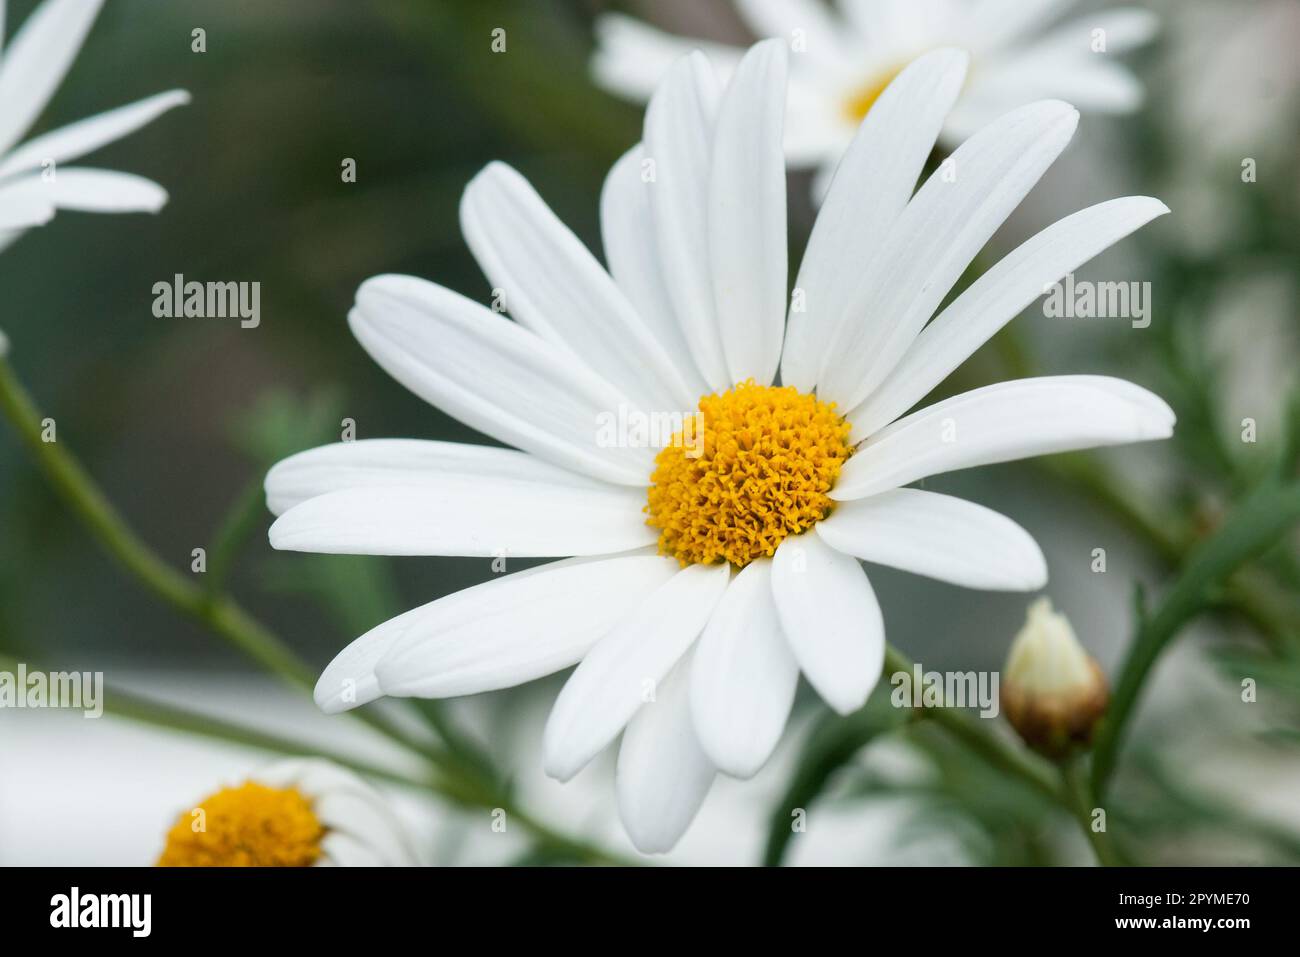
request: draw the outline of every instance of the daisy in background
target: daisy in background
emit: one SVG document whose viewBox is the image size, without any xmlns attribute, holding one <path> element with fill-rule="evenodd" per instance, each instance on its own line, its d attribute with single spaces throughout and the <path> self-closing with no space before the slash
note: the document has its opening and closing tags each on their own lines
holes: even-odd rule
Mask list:
<svg viewBox="0 0 1300 957">
<path fill-rule="evenodd" d="M 317 759 L 291 759 L 271 765 L 237 786 L 222 789 L 180 815 L 168 834 L 158 866 L 411 866 L 417 863 L 407 838 L 385 799 L 356 775 L 328 761 Z"/>
<path fill-rule="evenodd" d="M 0 250 L 11 244 L 25 228 L 51 218 L 56 208 L 94 212 L 157 212 L 167 201 L 167 192 L 155 182 L 131 174 L 83 167 L 61 166 L 137 130 L 170 108 L 189 102 L 188 92 L 171 90 L 22 141 L 70 68 L 104 0 L 46 0 L 26 20 L 10 42 L 0 50 Z M 5 0 L 0 0 L 0 43 L 4 40 Z M 25 209 L 27 214 L 13 216 L 13 211 Z"/>
<path fill-rule="evenodd" d="M 1134 8 L 1111 9 L 1057 22 L 1077 0 L 838 0 L 834 10 L 818 0 L 734 0 L 737 11 L 756 36 L 784 39 L 792 48 L 785 146 L 790 166 L 819 168 L 814 190 L 818 196 L 863 117 L 902 68 L 923 53 L 943 46 L 966 49 L 972 61 L 965 88 L 948 117 L 940 137 L 946 147 L 956 144 L 1006 111 L 1040 98 L 1063 98 L 1086 112 L 1123 113 L 1134 111 L 1142 102 L 1143 87 L 1115 57 L 1150 40 L 1158 21 L 1150 11 Z M 628 16 L 610 13 L 598 17 L 592 71 L 597 82 L 614 93 L 642 102 L 647 101 L 673 62 L 696 48 L 704 48 L 725 82 L 743 54 L 743 49 L 667 34 Z"/>
<path fill-rule="evenodd" d="M 1079 115 L 1066 102 L 1039 101 L 1002 116 L 955 150 L 956 178 L 937 174 L 912 191 L 968 72 L 965 52 L 935 50 L 902 71 L 871 110 L 836 171 L 798 273 L 787 320 L 786 182 L 782 146 L 787 44 L 766 40 L 743 57 L 725 88 L 701 52 L 671 66 L 647 108 L 643 139 L 607 175 L 600 206 L 608 273 L 516 171 L 493 162 L 470 183 L 461 202 L 462 228 L 470 248 L 515 321 L 423 279 L 388 274 L 364 282 L 348 320 L 361 345 L 400 383 L 468 425 L 516 449 L 399 439 L 360 440 L 306 451 L 276 465 L 266 479 L 274 548 L 331 553 L 565 558 L 446 596 L 381 624 L 346 647 L 319 678 L 316 702 L 333 713 L 385 696 L 451 697 L 510 687 L 575 665 L 544 730 L 544 768 L 566 781 L 622 734 L 616 781 L 621 818 L 639 849 L 667 851 L 688 827 L 718 771 L 744 778 L 761 768 L 783 734 L 800 672 L 836 712 L 859 709 L 881 675 L 885 639 L 881 613 L 861 559 L 977 589 L 1037 590 L 1048 578 L 1043 555 L 1027 532 L 1002 515 L 956 498 L 906 486 L 939 473 L 1042 454 L 1169 437 L 1175 416 L 1160 398 L 1127 381 L 1092 375 L 1025 379 L 980 388 L 906 414 L 956 367 L 1059 278 L 1167 209 L 1150 197 L 1114 199 L 1074 214 L 1027 240 L 934 315 L 970 261 L 1070 141 Z M 696 413 L 703 419 L 702 442 L 604 442 L 600 426 L 616 410 Z"/>
</svg>

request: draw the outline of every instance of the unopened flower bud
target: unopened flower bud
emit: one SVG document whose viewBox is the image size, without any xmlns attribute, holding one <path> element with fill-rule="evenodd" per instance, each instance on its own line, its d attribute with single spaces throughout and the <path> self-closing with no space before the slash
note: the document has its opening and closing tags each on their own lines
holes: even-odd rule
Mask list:
<svg viewBox="0 0 1300 957">
<path fill-rule="evenodd" d="M 1094 731 L 1105 710 L 1109 697 L 1106 679 L 1098 664 L 1079 643 L 1067 619 L 1052 609 L 1049 599 L 1043 597 L 1030 606 L 1025 625 L 1014 639 L 1004 671 L 1001 706 L 1008 720 L 1030 747 L 1053 758 L 1064 757 L 1076 748 L 1089 746 Z"/>
</svg>

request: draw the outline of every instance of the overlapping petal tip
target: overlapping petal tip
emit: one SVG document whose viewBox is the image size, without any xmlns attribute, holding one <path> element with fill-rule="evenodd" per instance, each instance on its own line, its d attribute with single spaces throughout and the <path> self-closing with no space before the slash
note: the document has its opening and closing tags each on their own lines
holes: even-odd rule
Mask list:
<svg viewBox="0 0 1300 957">
<path fill-rule="evenodd" d="M 713 765 L 725 773 L 738 778 L 751 778 L 766 762 L 775 749 L 789 717 L 797 685 L 799 668 L 782 632 L 772 594 L 772 561 L 764 559 L 753 562 L 736 575 L 708 622 L 694 652 L 689 669 L 690 708 L 698 741 Z"/>
<path fill-rule="evenodd" d="M 544 767 L 548 776 L 567 782 L 618 735 L 640 708 L 656 696 L 658 686 L 700 634 L 728 584 L 730 572 L 727 565 L 693 565 L 682 569 L 644 600 L 586 654 L 561 691 L 546 724 L 543 739 Z"/>
<path fill-rule="evenodd" d="M 644 854 L 666 853 L 675 846 L 695 818 L 718 772 L 701 746 L 692 718 L 688 692 L 688 674 L 693 668 L 693 656 L 690 652 L 659 684 L 654 700 L 643 705 L 629 721 L 619 749 L 616 774 L 616 791 L 620 817 L 633 844 Z"/>
</svg>

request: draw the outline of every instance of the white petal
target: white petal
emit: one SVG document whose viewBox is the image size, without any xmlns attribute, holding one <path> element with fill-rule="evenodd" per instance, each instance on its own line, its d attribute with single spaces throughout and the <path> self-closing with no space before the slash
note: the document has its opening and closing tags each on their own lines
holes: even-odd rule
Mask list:
<svg viewBox="0 0 1300 957">
<path fill-rule="evenodd" d="M 588 652 L 561 691 L 547 721 L 543 741 L 545 772 L 550 776 L 566 782 L 619 734 L 635 712 L 656 692 L 656 687 L 699 635 L 727 585 L 730 573 L 728 565 L 694 565 L 684 568 L 642 602 Z"/>
<path fill-rule="evenodd" d="M 55 211 L 55 207 L 38 180 L 32 178 L 0 186 L 0 230 L 26 228 L 41 225 L 53 218 Z"/>
<path fill-rule="evenodd" d="M 655 178 L 648 186 L 661 267 L 675 313 L 696 364 L 712 389 L 721 391 L 733 384 L 729 379 L 716 320 L 708 244 L 708 194 L 712 137 L 720 92 L 717 80 L 704 56 L 696 51 L 675 63 L 651 99 L 645 115 L 644 146 L 648 158 L 654 162 Z"/>
<path fill-rule="evenodd" d="M 1029 533 L 1005 516 L 977 504 L 946 495 L 914 489 L 895 489 L 869 498 L 840 504 L 829 517 L 816 525 L 816 533 L 831 547 L 854 557 L 971 588 L 995 590 L 1033 591 L 1047 582 L 1047 567 L 1043 554 Z"/>
<path fill-rule="evenodd" d="M 653 544 L 658 534 L 644 521 L 644 491 L 611 485 L 588 488 L 538 481 L 458 475 L 431 475 L 419 486 L 346 488 L 309 499 L 285 512 L 271 527 L 268 538 L 275 549 L 336 554 L 508 557 L 560 557 L 609 554 Z"/>
<path fill-rule="evenodd" d="M 884 658 L 884 627 L 880 609 L 866 575 L 857 560 L 830 548 L 815 533 L 786 538 L 773 557 L 772 580 L 773 595 L 781 626 L 796 660 L 812 686 L 830 706 L 843 715 L 861 708 L 880 677 Z"/>
<path fill-rule="evenodd" d="M 713 763 L 726 774 L 749 779 L 763 766 L 779 742 L 793 703 L 799 670 L 780 627 L 772 594 L 770 560 L 753 561 L 736 575 L 709 621 L 696 648 L 690 668 L 691 709 L 700 744 Z"/>
<path fill-rule="evenodd" d="M 719 109 L 714 136 L 708 199 L 709 253 L 718 326 L 730 382 L 752 379 L 764 385 L 773 381 L 779 360 L 784 323 L 787 280 L 785 165 L 782 145 L 786 87 L 787 54 L 785 40 L 770 40 L 755 45 L 743 59 L 725 93 Z"/>
<path fill-rule="evenodd" d="M 628 404 L 627 397 L 564 351 L 511 321 L 451 291 L 413 277 L 387 275 L 365 281 L 348 320 L 359 342 L 386 371 L 417 395 L 478 430 L 560 466 L 615 483 L 644 486 L 654 461 L 650 448 L 613 448 L 598 443 L 600 423 Z"/>
<path fill-rule="evenodd" d="M 692 666 L 689 654 L 659 684 L 655 700 L 642 706 L 629 723 L 623 737 L 617 762 L 616 785 L 620 817 L 635 846 L 643 853 L 665 853 L 672 849 L 693 821 L 717 773 L 702 750 L 693 729 L 688 698 L 687 670 Z"/>
<path fill-rule="evenodd" d="M 102 4 L 102 0 L 46 0 L 27 19 L 4 51 L 0 67 L 0 155 L 6 153 L 32 125 L 70 68 Z"/>
<path fill-rule="evenodd" d="M 329 865 L 347 867 L 381 867 L 385 864 L 375 851 L 351 835 L 335 831 L 326 834 L 321 843 L 321 849 Z"/>
<path fill-rule="evenodd" d="M 267 474 L 265 485 L 268 508 L 276 516 L 311 498 L 348 488 L 434 487 L 446 477 L 483 478 L 488 480 L 513 479 L 522 482 L 569 486 L 581 489 L 602 489 L 605 483 L 554 466 L 532 455 L 514 450 L 452 442 L 405 439 L 365 439 L 336 443 L 298 453 L 277 463 Z"/>
<path fill-rule="evenodd" d="M 846 463 L 830 496 L 840 500 L 858 499 L 907 484 L 934 474 L 1065 451 L 1165 438 L 1172 434 L 1175 415 L 1164 401 L 1141 387 L 1120 379 L 1097 376 L 1058 376 L 1024 379 L 995 384 L 955 396 L 907 416 L 873 436 Z"/>
<path fill-rule="evenodd" d="M 915 61 L 885 90 L 869 112 L 837 168 L 813 228 L 795 284 L 803 299 L 803 309 L 791 310 L 781 366 L 783 384 L 812 391 L 829 356 L 827 352 L 830 336 L 841 322 L 862 319 L 845 313 L 856 281 L 888 237 L 890 228 L 907 204 L 947 114 L 963 84 L 968 58 L 962 51 L 937 50 Z"/>
<path fill-rule="evenodd" d="M 173 90 L 73 123 L 29 140 L 7 155 L 0 164 L 0 177 L 39 167 L 47 160 L 61 163 L 78 158 L 100 147 L 126 136 L 150 122 L 166 111 L 190 101 L 190 95 L 182 90 Z"/>
<path fill-rule="evenodd" d="M 724 83 L 738 62 L 743 52 L 739 49 L 694 38 L 679 37 L 657 30 L 634 18 L 619 13 L 608 13 L 597 16 L 594 25 L 596 46 L 591 63 L 593 77 L 599 85 L 615 93 L 633 100 L 643 102 L 648 100 L 675 61 L 697 49 L 704 52 Z"/>
<path fill-rule="evenodd" d="M 649 186 L 642 178 L 644 148 L 638 144 L 616 162 L 606 177 L 601 194 L 601 223 L 604 251 L 610 273 L 636 309 L 651 332 L 667 352 L 690 392 L 697 397 L 711 391 L 694 363 L 689 346 L 677 320 L 661 268 L 649 200 Z"/>
<path fill-rule="evenodd" d="M 1049 286 L 1125 236 L 1169 210 L 1161 201 L 1145 197 L 1128 197 L 1102 203 L 1069 216 L 1032 237 L 981 276 L 927 326 L 878 389 L 848 415 L 856 438 L 869 436 L 915 404 L 1014 317 L 1046 291 Z"/>
<path fill-rule="evenodd" d="M 167 191 L 154 182 L 133 174 L 79 167 L 59 168 L 52 180 L 42 182 L 50 199 L 58 208 L 88 212 L 111 213 L 147 212 L 156 213 L 166 204 L 168 197 Z"/>
<path fill-rule="evenodd" d="M 1045 100 L 1014 111 L 984 129 L 967 141 L 931 176 L 895 222 L 878 256 L 866 265 L 829 347 L 830 357 L 818 387 L 819 396 L 838 402 L 841 408 L 854 408 L 885 378 L 979 250 L 1069 142 L 1078 122 L 1078 113 L 1066 103 Z"/>
<path fill-rule="evenodd" d="M 333 833 L 348 835 L 373 852 L 384 866 L 413 866 L 415 862 L 401 829 L 391 811 L 358 794 L 345 791 L 334 791 L 322 795 L 313 802 L 313 811 L 320 822 Z"/>
<path fill-rule="evenodd" d="M 799 55 L 808 57 L 808 67 L 839 71 L 853 55 L 839 40 L 845 31 L 818 0 L 736 0 L 737 10 L 758 37 L 780 38 L 787 45 L 799 39 L 802 45 Z"/>
<path fill-rule="evenodd" d="M 667 355 L 621 290 L 576 236 L 554 214 L 522 176 L 504 163 L 492 162 L 473 179 L 464 192 L 460 208 L 461 229 L 482 270 L 496 290 L 500 290 L 506 309 L 519 323 L 565 349 L 616 386 L 643 412 L 686 412 L 693 409 L 696 397 L 688 390 Z"/>
<path fill-rule="evenodd" d="M 644 553 L 608 558 L 580 558 L 551 563 L 501 577 L 439 599 L 383 623 L 350 643 L 325 669 L 315 687 L 315 703 L 329 714 L 351 709 L 387 694 L 424 697 L 451 697 L 518 685 L 572 665 L 636 603 L 674 575 L 677 565 L 671 559 Z"/>
</svg>

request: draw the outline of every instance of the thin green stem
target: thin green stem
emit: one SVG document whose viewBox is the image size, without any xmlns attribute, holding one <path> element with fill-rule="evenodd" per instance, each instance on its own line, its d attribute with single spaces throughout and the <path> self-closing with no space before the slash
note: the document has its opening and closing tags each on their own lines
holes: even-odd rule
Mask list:
<svg viewBox="0 0 1300 957">
<path fill-rule="evenodd" d="M 78 461 L 56 441 L 44 441 L 41 414 L 7 362 L 0 357 L 0 408 L 56 491 L 106 549 L 142 585 L 177 610 L 208 627 L 293 688 L 311 693 L 313 683 L 310 671 L 284 642 L 249 614 L 232 597 L 208 592 L 164 562 L 134 533 Z M 474 770 L 463 758 L 416 740 L 385 717 L 370 711 L 354 711 L 349 714 L 426 759 L 438 772 L 426 785 L 442 796 L 463 806 L 502 810 L 546 846 L 579 860 L 608 864 L 632 864 L 596 846 L 556 832 L 499 793 L 497 787 L 444 774 L 442 769 L 453 768 L 468 774 Z M 325 753 L 293 741 L 116 692 L 117 712 L 124 716 L 285 753 Z M 352 759 L 340 759 L 362 771 L 390 776 L 378 768 L 362 768 Z"/>
<path fill-rule="evenodd" d="M 57 440 L 45 441 L 42 416 L 7 362 L 0 358 L 0 411 L 6 416 L 59 495 L 81 519 L 109 554 L 145 587 L 180 612 L 203 624 L 292 687 L 310 692 L 313 686 L 312 674 L 290 648 L 228 596 L 211 594 L 162 560 L 131 529 L 73 455 Z M 368 712 L 356 712 L 357 719 L 418 752 L 434 758 L 427 744 L 416 742 L 381 716 Z"/>
<path fill-rule="evenodd" d="M 1062 770 L 1066 791 L 1070 798 L 1072 811 L 1085 835 L 1088 839 L 1099 862 L 1104 866 L 1119 866 L 1128 864 L 1111 840 L 1107 830 L 1095 830 L 1093 814 L 1098 805 L 1085 769 L 1086 760 L 1081 757 L 1065 763 Z"/>
<path fill-rule="evenodd" d="M 997 733 L 984 722 L 957 708 L 942 707 L 928 708 L 919 711 L 919 716 L 942 727 L 995 768 L 1021 779 L 1039 793 L 1065 810 L 1078 825 L 1092 847 L 1099 863 L 1107 866 L 1124 863 L 1105 833 L 1099 834 L 1092 829 L 1091 811 L 1095 803 L 1080 792 L 1068 773 Z M 886 644 L 885 669 L 887 673 L 902 672 L 912 674 L 913 664 L 910 659 L 892 646 Z"/>
<path fill-rule="evenodd" d="M 1225 519 L 1217 531 L 1194 550 L 1180 576 L 1153 614 L 1142 615 L 1136 637 L 1130 648 L 1097 739 L 1092 770 L 1092 788 L 1097 795 L 1104 796 L 1115 767 L 1117 755 L 1150 670 L 1168 644 L 1187 622 L 1207 608 L 1214 593 L 1240 566 L 1273 546 L 1300 518 L 1300 481 L 1285 485 L 1268 482 L 1251 492 Z"/>
</svg>

